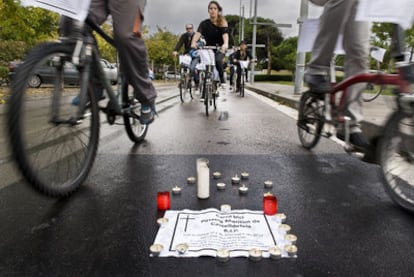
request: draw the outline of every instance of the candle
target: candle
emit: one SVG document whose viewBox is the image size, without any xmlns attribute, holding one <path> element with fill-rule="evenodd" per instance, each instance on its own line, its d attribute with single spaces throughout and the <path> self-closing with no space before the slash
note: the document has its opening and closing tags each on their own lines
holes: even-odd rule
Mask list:
<svg viewBox="0 0 414 277">
<path fill-rule="evenodd" d="M 257 261 L 261 260 L 262 256 L 262 250 L 261 250 L 257 248 L 254 248 L 249 250 L 249 258 L 253 261 Z"/>
<path fill-rule="evenodd" d="M 177 250 L 179 254 L 184 254 L 188 249 L 189 248 L 187 244 L 186 243 L 183 243 L 176 245 L 176 250 Z"/>
<path fill-rule="evenodd" d="M 162 246 L 164 245 L 158 244 L 154 244 L 150 246 L 150 251 L 153 256 L 158 256 L 160 254 L 164 247 Z"/>
<path fill-rule="evenodd" d="M 243 184 L 239 187 L 239 193 L 243 195 L 247 194 L 248 190 L 248 187 Z"/>
<path fill-rule="evenodd" d="M 264 187 L 267 188 L 272 188 L 273 186 L 273 182 L 271 180 L 268 180 L 264 181 Z"/>
<path fill-rule="evenodd" d="M 285 234 L 290 233 L 288 232 L 292 229 L 291 228 L 289 225 L 285 224 L 280 224 L 279 228 L 279 232 L 283 234 Z"/>
<path fill-rule="evenodd" d="M 181 188 L 181 187 L 176 186 L 172 188 L 172 190 L 173 194 L 177 195 L 180 194 L 182 189 Z"/>
<path fill-rule="evenodd" d="M 298 249 L 296 245 L 286 245 L 284 248 L 286 252 L 287 252 L 289 257 L 294 257 L 297 253 Z"/>
<path fill-rule="evenodd" d="M 232 183 L 234 184 L 238 184 L 240 181 L 240 179 L 237 175 L 237 174 L 233 177 L 232 178 Z"/>
<path fill-rule="evenodd" d="M 163 218 L 158 218 L 157 221 L 158 225 L 160 225 L 160 226 L 164 224 L 168 223 L 169 219 L 168 221 L 168 218 L 162 217 Z"/>
<path fill-rule="evenodd" d="M 241 175 L 242 179 L 248 179 L 249 177 L 249 173 L 245 172 L 242 172 Z"/>
<path fill-rule="evenodd" d="M 187 178 L 187 183 L 190 184 L 194 184 L 196 182 L 196 178 L 192 176 Z"/>
<path fill-rule="evenodd" d="M 282 223 L 285 223 L 286 222 L 286 218 L 287 218 L 285 214 L 283 213 L 278 213 L 274 216 Z"/>
<path fill-rule="evenodd" d="M 227 184 L 223 183 L 219 182 L 221 183 L 217 183 L 217 189 L 220 190 L 224 190 L 226 185 Z"/>
<path fill-rule="evenodd" d="M 158 192 L 157 195 L 157 204 L 158 210 L 162 210 L 161 211 L 170 209 L 170 194 L 168 191 L 164 191 L 162 192 Z"/>
<path fill-rule="evenodd" d="M 231 210 L 231 206 L 227 204 L 222 204 L 220 208 L 221 211 L 224 212 L 230 212 Z"/>
<path fill-rule="evenodd" d="M 213 173 L 213 175 L 214 179 L 218 179 L 222 177 L 220 176 L 222 176 L 220 172 L 217 171 Z"/>
<path fill-rule="evenodd" d="M 286 241 L 292 245 L 295 245 L 297 241 L 297 236 L 293 234 L 286 234 L 284 237 Z"/>
<path fill-rule="evenodd" d="M 201 199 L 205 199 L 209 198 L 210 194 L 210 181 L 209 160 L 204 158 L 198 158 L 197 161 L 196 165 L 197 169 L 197 197 Z"/>
<path fill-rule="evenodd" d="M 274 259 L 278 259 L 281 258 L 282 253 L 281 249 L 277 246 L 274 246 L 270 247 L 268 251 L 269 251 L 270 257 L 270 258 Z"/>
<path fill-rule="evenodd" d="M 263 208 L 264 214 L 269 215 L 274 215 L 277 213 L 277 209 L 278 205 L 276 196 L 270 193 L 268 193 L 264 195 L 263 202 Z"/>
<path fill-rule="evenodd" d="M 217 259 L 221 262 L 227 262 L 230 258 L 230 254 L 229 250 L 225 249 L 218 249 L 216 253 L 216 255 Z"/>
</svg>

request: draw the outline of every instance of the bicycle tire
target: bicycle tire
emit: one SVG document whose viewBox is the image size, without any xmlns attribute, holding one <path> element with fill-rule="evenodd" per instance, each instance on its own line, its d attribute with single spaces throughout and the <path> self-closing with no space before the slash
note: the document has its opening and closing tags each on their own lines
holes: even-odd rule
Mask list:
<svg viewBox="0 0 414 277">
<path fill-rule="evenodd" d="M 365 92 L 368 90 L 370 91 L 366 93 L 363 93 L 362 94 L 362 98 L 364 102 L 370 102 L 376 99 L 381 94 L 385 87 L 384 85 L 379 85 L 379 86 L 374 93 L 371 91 L 375 89 L 375 85 L 370 83 L 368 83 L 366 89 L 363 91 Z"/>
<path fill-rule="evenodd" d="M 313 93 L 307 90 L 301 97 L 299 107 L 298 119 L 297 123 L 298 133 L 299 138 L 302 145 L 305 149 L 311 149 L 316 146 L 320 139 L 324 123 L 323 116 L 323 101 L 319 99 L 319 97 Z"/>
<path fill-rule="evenodd" d="M 204 86 L 204 100 L 205 110 L 206 116 L 209 116 L 209 96 L 211 93 L 211 86 L 210 82 L 206 80 Z"/>
<path fill-rule="evenodd" d="M 192 98 L 191 92 L 191 88 L 189 85 L 188 78 L 187 74 L 182 74 L 180 80 L 179 86 L 180 92 L 180 98 L 182 103 L 184 103 L 189 102 Z"/>
<path fill-rule="evenodd" d="M 129 97 L 126 107 L 129 111 L 124 114 L 123 117 L 125 128 L 129 139 L 135 143 L 139 143 L 143 141 L 147 134 L 149 126 L 148 124 L 140 124 L 140 113 L 141 107 L 138 103 L 133 97 Z"/>
<path fill-rule="evenodd" d="M 414 114 L 405 113 L 400 110 L 396 110 L 389 118 L 384 128 L 384 135 L 380 141 L 378 157 L 379 156 L 380 171 L 386 191 L 393 201 L 401 207 L 412 212 L 414 212 L 414 155 Z"/>
<path fill-rule="evenodd" d="M 95 160 L 99 139 L 99 112 L 94 93 L 90 85 L 88 90 L 89 104 L 82 118 L 75 116 L 79 109 L 71 104 L 72 98 L 79 93 L 79 88 L 72 89 L 58 80 L 59 71 L 63 77 L 64 65 L 71 60 L 75 44 L 43 43 L 33 48 L 27 56 L 24 63 L 18 67 L 11 89 L 11 94 L 7 114 L 8 134 L 12 155 L 25 180 L 39 192 L 48 196 L 57 197 L 67 196 L 77 190 L 87 177 Z M 26 85 L 28 80 L 37 66 L 48 61 L 54 61 L 55 80 L 51 88 L 42 88 L 42 97 L 33 99 L 30 94 L 32 90 Z M 53 109 L 57 109 L 58 113 L 55 117 L 51 116 Z M 59 100 L 58 105 L 52 105 L 52 99 Z M 82 77 L 80 71 L 78 71 L 79 77 Z"/>
<path fill-rule="evenodd" d="M 244 97 L 245 80 L 245 73 L 243 69 L 242 74 L 240 88 L 240 96 L 243 97 Z"/>
</svg>

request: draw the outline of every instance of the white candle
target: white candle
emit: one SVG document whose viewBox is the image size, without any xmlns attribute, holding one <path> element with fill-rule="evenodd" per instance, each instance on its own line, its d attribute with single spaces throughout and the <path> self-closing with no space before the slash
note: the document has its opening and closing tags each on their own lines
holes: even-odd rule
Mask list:
<svg viewBox="0 0 414 277">
<path fill-rule="evenodd" d="M 273 186 L 273 182 L 269 180 L 265 180 L 267 181 L 264 181 L 264 187 L 267 188 L 272 188 Z"/>
<path fill-rule="evenodd" d="M 217 259 L 221 262 L 227 262 L 230 258 L 230 254 L 229 250 L 225 249 L 218 249 L 216 253 L 216 255 Z"/>
<path fill-rule="evenodd" d="M 249 250 L 249 258 L 254 261 L 258 261 L 262 259 L 262 250 L 261 250 L 257 248 L 254 248 Z"/>
<path fill-rule="evenodd" d="M 196 182 L 196 178 L 192 176 L 187 178 L 187 183 L 190 184 L 194 184 Z"/>
<path fill-rule="evenodd" d="M 177 245 L 176 246 L 176 250 L 177 250 L 179 254 L 184 254 L 188 249 L 188 245 L 186 243 L 182 243 Z"/>
<path fill-rule="evenodd" d="M 285 241 L 292 245 L 295 245 L 297 241 L 297 236 L 293 234 L 286 234 L 284 237 Z"/>
<path fill-rule="evenodd" d="M 181 187 L 176 186 L 172 188 L 172 190 L 173 194 L 178 195 L 176 194 L 180 194 L 182 189 L 181 188 Z"/>
<path fill-rule="evenodd" d="M 296 245 L 286 245 L 284 248 L 286 252 L 287 252 L 289 257 L 294 257 L 297 253 L 298 249 Z"/>
<path fill-rule="evenodd" d="M 221 173 L 217 171 L 213 173 L 213 175 L 214 179 L 219 179 L 221 177 Z"/>
<path fill-rule="evenodd" d="M 153 256 L 158 256 L 160 254 L 164 247 L 162 246 L 164 245 L 158 244 L 154 244 L 150 246 L 150 251 Z"/>
<path fill-rule="evenodd" d="M 208 159 L 202 158 L 198 158 L 197 161 L 197 197 L 201 199 L 205 199 L 209 198 L 210 188 L 210 178 L 209 163 Z"/>
<path fill-rule="evenodd" d="M 274 259 L 278 259 L 281 258 L 282 253 L 281 249 L 277 246 L 274 246 L 270 247 L 268 251 L 269 251 L 270 257 L 270 258 Z"/>
<path fill-rule="evenodd" d="M 285 223 L 286 222 L 286 218 L 287 218 L 285 214 L 283 213 L 278 213 L 274 216 L 282 223 Z"/>
<path fill-rule="evenodd" d="M 221 183 L 217 183 L 217 189 L 220 190 L 224 190 L 226 185 L 227 184 L 223 183 L 219 182 Z"/>
<path fill-rule="evenodd" d="M 221 211 L 224 212 L 230 212 L 231 210 L 231 206 L 227 204 L 222 204 L 220 208 Z"/>
<path fill-rule="evenodd" d="M 290 225 L 284 224 L 280 224 L 279 228 L 279 232 L 283 234 L 285 234 L 289 233 L 289 232 L 291 229 Z"/>
<path fill-rule="evenodd" d="M 241 175 L 242 179 L 248 179 L 249 177 L 249 173 L 245 172 L 242 172 Z"/>
<path fill-rule="evenodd" d="M 169 219 L 168 221 L 168 218 L 162 217 L 163 218 L 158 218 L 157 221 L 158 225 L 160 225 L 160 226 L 164 224 L 168 223 Z"/>
<path fill-rule="evenodd" d="M 240 179 L 237 175 L 237 174 L 233 177 L 232 178 L 232 183 L 234 184 L 238 184 L 240 181 Z"/>
<path fill-rule="evenodd" d="M 248 187 L 243 184 L 239 187 L 239 193 L 243 195 L 247 194 L 248 190 Z"/>
</svg>

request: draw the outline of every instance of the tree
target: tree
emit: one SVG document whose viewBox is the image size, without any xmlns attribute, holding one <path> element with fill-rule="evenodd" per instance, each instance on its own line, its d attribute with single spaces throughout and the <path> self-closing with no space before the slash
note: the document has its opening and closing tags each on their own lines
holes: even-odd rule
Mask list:
<svg viewBox="0 0 414 277">
<path fill-rule="evenodd" d="M 274 54 L 272 57 L 272 65 L 273 65 L 272 69 L 278 70 L 285 69 L 290 71 L 294 74 L 296 66 L 296 51 L 297 47 L 298 37 L 292 37 L 285 40 L 273 49 Z"/>
<path fill-rule="evenodd" d="M 177 42 L 180 36 L 175 35 L 170 32 L 165 29 L 167 28 L 161 28 L 157 26 L 157 32 L 151 35 L 145 39 L 149 57 L 152 64 L 157 67 L 167 67 L 176 66 L 177 62 L 173 57 L 172 53 Z"/>
</svg>

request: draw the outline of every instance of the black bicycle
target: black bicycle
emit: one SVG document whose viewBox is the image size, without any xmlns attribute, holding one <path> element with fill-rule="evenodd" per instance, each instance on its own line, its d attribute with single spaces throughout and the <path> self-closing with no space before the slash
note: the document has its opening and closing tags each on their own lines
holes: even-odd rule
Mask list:
<svg viewBox="0 0 414 277">
<path fill-rule="evenodd" d="M 149 126 L 140 124 L 140 104 L 128 90 L 128 85 L 120 72 L 118 85 L 117 89 L 113 89 L 105 74 L 100 62 L 100 54 L 92 31 L 94 31 L 115 47 L 113 39 L 109 36 L 96 24 L 87 18 L 84 24 L 76 24 L 71 35 L 56 42 L 43 43 L 36 46 L 29 52 L 24 61 L 18 68 L 12 84 L 7 114 L 7 123 L 11 150 L 18 167 L 27 182 L 39 191 L 49 196 L 66 196 L 74 192 L 86 179 L 93 165 L 97 152 L 99 139 L 100 125 L 99 110 L 103 111 L 109 124 L 114 124 L 118 116 L 122 117 L 128 136 L 133 142 L 138 143 L 145 139 Z M 32 90 L 27 85 L 28 80 L 36 68 L 46 63 L 52 64 L 55 75 L 52 85 L 41 88 L 43 97 L 34 99 L 31 96 Z M 73 64 L 76 69 L 80 84 L 76 87 L 65 86 L 63 76 L 69 64 L 73 71 Z M 105 107 L 99 107 L 97 98 L 103 93 L 100 88 L 104 88 L 108 100 Z M 72 100 L 77 94 L 80 102 L 75 106 Z"/>
<path fill-rule="evenodd" d="M 204 46 L 199 49 L 200 61 L 205 67 L 204 75 L 202 82 L 203 86 L 202 87 L 202 96 L 204 99 L 205 111 L 207 117 L 209 114 L 209 107 L 213 106 L 214 110 L 217 108 L 216 103 L 217 92 L 219 80 L 218 73 L 215 64 L 215 54 L 213 50 L 220 51 L 220 47 L 214 46 Z"/>
<path fill-rule="evenodd" d="M 180 81 L 179 85 L 180 93 L 180 98 L 182 103 L 188 102 L 192 100 L 193 99 L 192 92 L 192 85 L 190 73 L 191 56 L 187 55 L 180 55 L 179 57 L 180 69 Z"/>
</svg>

